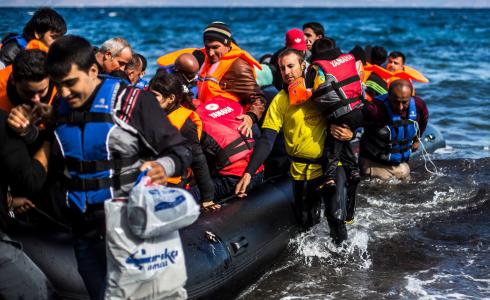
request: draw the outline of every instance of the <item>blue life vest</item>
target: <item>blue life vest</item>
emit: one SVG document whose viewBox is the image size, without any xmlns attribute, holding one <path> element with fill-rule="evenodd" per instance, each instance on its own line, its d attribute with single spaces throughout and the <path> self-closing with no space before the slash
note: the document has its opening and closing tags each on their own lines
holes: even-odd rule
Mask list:
<svg viewBox="0 0 490 300">
<path fill-rule="evenodd" d="M 148 86 L 148 82 L 145 80 L 141 78 L 140 78 L 136 84 L 134 84 L 135 87 L 140 89 L 144 89 L 143 90 Z"/>
<path fill-rule="evenodd" d="M 417 121 L 417 115 L 414 97 L 411 97 L 408 109 L 408 115 L 406 119 L 402 119 L 400 115 L 394 113 L 390 104 L 387 95 L 384 100 L 384 105 L 391 121 L 388 125 L 390 132 L 390 138 L 391 152 L 388 156 L 388 161 L 395 163 L 408 162 L 411 152 L 412 143 L 417 131 L 415 125 Z"/>
<path fill-rule="evenodd" d="M 407 119 L 402 119 L 400 115 L 394 113 L 389 102 L 387 94 L 375 97 L 375 101 L 382 101 L 391 122 L 384 127 L 378 129 L 374 132 L 365 131 L 361 140 L 361 152 L 368 152 L 370 156 L 382 161 L 395 165 L 408 161 L 412 151 L 411 150 L 413 140 L 417 133 L 416 123 L 417 121 L 417 115 L 415 101 L 413 97 L 410 100 L 408 111 Z"/>
<path fill-rule="evenodd" d="M 118 170 L 135 162 L 137 158 L 118 159 L 111 156 L 108 144 L 110 132 L 115 126 L 112 113 L 112 105 L 120 86 L 120 79 L 108 77 L 102 82 L 89 111 L 80 111 L 72 110 L 65 100 L 61 99 L 58 114 L 58 123 L 55 133 L 61 148 L 70 177 L 67 184 L 69 204 L 73 203 L 83 212 L 88 204 L 97 204 L 113 198 L 113 188 L 117 188 L 124 184 L 135 180 L 137 174 L 120 175 Z"/>
<path fill-rule="evenodd" d="M 20 48 L 25 49 L 27 46 L 28 42 L 24 37 L 24 36 L 20 34 L 18 35 L 12 35 L 8 36 L 2 40 L 2 45 L 5 45 L 11 42 L 15 41 Z"/>
</svg>

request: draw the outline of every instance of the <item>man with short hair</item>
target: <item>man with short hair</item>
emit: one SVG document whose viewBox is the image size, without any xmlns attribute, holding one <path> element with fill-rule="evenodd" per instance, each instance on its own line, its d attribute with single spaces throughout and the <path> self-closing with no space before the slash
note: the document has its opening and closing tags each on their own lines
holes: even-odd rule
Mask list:
<svg viewBox="0 0 490 300">
<path fill-rule="evenodd" d="M 99 73 L 100 74 L 109 74 L 116 70 L 125 71 L 127 65 L 132 58 L 133 54 L 132 49 L 128 42 L 124 38 L 120 37 L 115 37 L 117 38 L 112 38 L 104 42 L 101 46 L 96 52 L 95 57 Z"/>
<path fill-rule="evenodd" d="M 364 106 L 363 113 L 364 133 L 361 138 L 360 163 L 361 173 L 366 176 L 375 177 L 385 180 L 394 178 L 399 179 L 410 179 L 410 168 L 407 162 L 412 152 L 417 150 L 420 145 L 419 137 L 423 134 L 427 125 L 429 116 L 426 103 L 417 96 L 412 96 L 413 88 L 409 81 L 399 78 L 391 83 L 387 94 L 377 97 L 371 104 Z"/>
<path fill-rule="evenodd" d="M 330 234 L 335 243 L 339 244 L 347 238 L 347 230 L 344 222 L 346 215 L 337 212 L 342 209 L 337 202 L 328 200 L 332 198 L 327 191 L 318 189 L 323 183 L 322 159 L 326 135 L 327 122 L 314 101 L 306 101 L 297 105 L 291 105 L 291 99 L 286 86 L 273 99 L 267 111 L 262 127 L 262 135 L 256 144 L 253 153 L 242 177 L 236 186 L 235 193 L 240 197 L 246 196 L 248 187 L 255 172 L 268 156 L 272 150 L 273 144 L 281 129 L 284 135 L 286 152 L 291 160 L 290 174 L 293 180 L 293 188 L 296 216 L 299 224 L 306 230 L 319 223 L 321 198 L 324 198 L 326 209 L 325 213 L 330 227 Z M 302 52 L 289 48 L 279 54 L 279 65 L 284 82 L 289 85 L 297 79 L 303 77 L 306 66 Z M 348 128 L 332 125 L 329 132 L 337 139 L 347 141 L 352 138 L 353 132 Z"/>
<path fill-rule="evenodd" d="M 50 45 L 58 38 L 62 36 L 66 33 L 67 29 L 65 21 L 61 15 L 51 8 L 39 8 L 34 14 L 27 24 L 25 26 L 21 35 L 12 33 L 2 39 L 0 53 L 0 61 L 2 61 L 5 66 L 12 64 L 15 58 L 20 51 L 24 49 L 39 49 L 45 52 L 47 52 Z"/>
<path fill-rule="evenodd" d="M 255 65 L 260 69 L 260 65 L 252 56 L 242 49 L 233 41 L 231 30 L 225 23 L 219 22 L 213 22 L 206 27 L 203 33 L 203 37 L 206 54 L 205 60 L 199 73 L 198 92 L 197 98 L 204 103 L 208 100 L 213 98 L 219 96 L 238 102 L 246 109 L 245 113 L 239 117 L 243 122 L 238 128 L 244 134 L 248 136 L 252 135 L 252 125 L 260 120 L 265 109 L 265 97 L 261 89 L 257 84 L 255 74 L 253 69 Z"/>
<path fill-rule="evenodd" d="M 297 28 L 294 28 L 287 31 L 285 35 L 285 46 L 276 51 L 271 57 L 269 65 L 271 69 L 273 76 L 273 84 L 276 89 L 280 91 L 284 88 L 283 84 L 284 82 L 280 71 L 278 58 L 279 54 L 286 49 L 294 49 L 298 51 L 303 54 L 306 63 L 306 67 L 308 67 L 308 62 L 306 59 L 306 54 L 308 49 L 307 42 L 304 35 L 303 31 Z"/>
<path fill-rule="evenodd" d="M 56 94 L 56 89 L 53 82 L 49 78 L 45 68 L 46 54 L 40 50 L 23 50 L 16 57 L 12 65 L 0 71 L 0 108 L 9 113 L 13 107 L 23 104 L 31 106 L 37 103 L 51 104 Z"/>
<path fill-rule="evenodd" d="M 388 71 L 393 72 L 400 71 L 404 69 L 405 61 L 405 55 L 401 52 L 397 51 L 393 51 L 388 55 L 388 59 L 387 63 L 386 68 Z"/>
<path fill-rule="evenodd" d="M 320 23 L 316 22 L 308 22 L 303 25 L 303 32 L 305 36 L 306 40 L 307 48 L 311 51 L 313 43 L 317 40 L 322 38 L 325 37 L 325 32 L 324 28 Z"/>
<path fill-rule="evenodd" d="M 144 76 L 144 67 L 146 70 L 146 60 L 141 54 L 135 53 L 134 53 L 132 58 L 128 64 L 125 71 L 131 84 L 141 89 L 145 89 L 149 83 L 145 80 L 141 78 Z M 143 64 L 143 60 L 144 58 L 145 65 Z"/>
<path fill-rule="evenodd" d="M 183 138 L 169 122 L 154 95 L 137 88 L 127 86 L 118 79 L 107 77 L 98 77 L 98 71 L 91 44 L 82 37 L 68 35 L 59 39 L 51 46 L 47 59 L 48 73 L 58 86 L 60 95 L 60 104 L 56 111 L 55 146 L 60 148 L 63 155 L 67 177 L 67 203 L 72 214 L 75 250 L 79 271 L 90 295 L 91 299 L 103 299 L 106 282 L 105 229 L 104 202 L 113 199 L 127 199 L 137 177 L 142 170 L 149 169 L 147 174 L 154 184 L 165 184 L 168 177 L 183 175 L 192 161 L 189 147 Z M 150 161 L 142 160 L 150 157 Z"/>
</svg>

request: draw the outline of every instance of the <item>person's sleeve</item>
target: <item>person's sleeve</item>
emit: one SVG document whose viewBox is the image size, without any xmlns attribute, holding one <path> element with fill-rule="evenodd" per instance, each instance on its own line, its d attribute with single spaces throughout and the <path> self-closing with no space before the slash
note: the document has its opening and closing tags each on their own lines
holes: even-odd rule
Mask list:
<svg viewBox="0 0 490 300">
<path fill-rule="evenodd" d="M 265 128 L 263 131 L 261 136 L 255 144 L 253 153 L 248 164 L 246 170 L 245 168 L 245 173 L 250 173 L 248 174 L 254 175 L 258 169 L 264 162 L 267 158 L 271 152 L 276 138 L 278 133 L 277 131 L 271 129 Z"/>
<path fill-rule="evenodd" d="M 251 116 L 252 119 L 255 123 L 262 118 L 265 108 L 266 100 L 265 95 L 258 85 L 255 78 L 253 68 L 243 59 L 239 58 L 233 63 L 228 71 L 223 77 L 220 83 L 226 91 L 236 94 L 240 99 L 242 105 L 247 107 L 246 113 Z"/>
<path fill-rule="evenodd" d="M 386 94 L 388 89 L 386 82 L 380 78 L 380 77 L 373 73 L 371 73 L 371 74 L 365 83 L 367 93 L 372 97 L 377 97 L 375 96 Z"/>
<path fill-rule="evenodd" d="M 192 160 L 190 147 L 175 127 L 171 125 L 164 110 L 160 106 L 153 94 L 141 91 L 135 104 L 129 119 L 128 124 L 135 128 L 143 138 L 146 146 L 152 150 L 153 154 L 157 157 L 156 161 L 162 165 L 169 177 L 184 175 Z"/>
<path fill-rule="evenodd" d="M 363 117 L 363 127 L 370 127 L 375 125 L 379 120 L 378 106 L 375 101 L 364 105 L 362 109 Z"/>
<path fill-rule="evenodd" d="M 16 42 L 10 42 L 3 46 L 0 51 L 0 59 L 5 65 L 6 66 L 13 64 L 13 62 L 16 56 L 20 53 L 22 49 L 18 45 Z"/>
<path fill-rule="evenodd" d="M 287 106 L 290 104 L 285 101 L 285 97 L 283 95 L 284 91 L 282 91 L 275 96 L 270 105 L 267 111 L 263 122 L 262 129 L 271 129 L 277 132 L 279 132 L 283 126 L 284 118 L 287 108 Z"/>
<path fill-rule="evenodd" d="M 199 141 L 197 130 L 197 126 L 189 119 L 187 119 L 183 126 L 181 130 L 182 135 L 189 141 L 192 151 L 192 159 L 191 168 L 201 195 L 201 201 L 208 201 L 214 199 L 214 184 L 212 180 L 206 159 Z"/>
<path fill-rule="evenodd" d="M 0 119 L 1 124 L 0 143 L 0 157 L 2 168 L 2 172 L 8 173 L 9 183 L 16 196 L 31 197 L 40 191 L 43 187 L 46 180 L 46 173 L 42 165 L 36 160 L 31 157 L 27 148 L 24 142 L 10 134 L 9 133 L 6 127 L 6 117 L 2 112 L 2 116 Z"/>
<path fill-rule="evenodd" d="M 418 125 L 420 133 L 420 136 L 422 136 L 427 126 L 429 117 L 429 113 L 428 108 L 425 102 L 419 97 L 415 96 L 415 101 L 417 113 Z"/>
</svg>

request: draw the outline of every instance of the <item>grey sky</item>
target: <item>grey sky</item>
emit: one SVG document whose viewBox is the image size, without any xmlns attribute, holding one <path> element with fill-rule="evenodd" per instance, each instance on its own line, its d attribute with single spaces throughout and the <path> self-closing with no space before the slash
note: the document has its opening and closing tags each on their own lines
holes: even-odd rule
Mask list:
<svg viewBox="0 0 490 300">
<path fill-rule="evenodd" d="M 208 0 L 204 1 L 188 0 L 123 0 L 119 1 L 109 0 L 0 0 L 0 6 L 51 6 L 60 7 L 73 6 L 77 7 L 86 6 L 180 6 L 219 6 L 223 7 L 236 6 L 283 6 L 306 7 L 310 6 L 321 7 L 387 7 L 395 7 L 399 6 L 410 7 L 444 7 L 455 8 L 459 7 L 478 8 L 490 8 L 490 0 L 412 0 L 408 1 L 398 0 L 373 0 L 369 1 L 363 0 L 287 0 L 272 1 L 254 0 Z"/>
</svg>

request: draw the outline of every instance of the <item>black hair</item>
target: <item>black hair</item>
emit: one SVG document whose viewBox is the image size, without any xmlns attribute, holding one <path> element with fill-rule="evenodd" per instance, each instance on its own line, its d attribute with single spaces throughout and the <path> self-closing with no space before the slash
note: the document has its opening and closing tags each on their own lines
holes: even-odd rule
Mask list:
<svg viewBox="0 0 490 300">
<path fill-rule="evenodd" d="M 133 53 L 132 57 L 129 61 L 126 67 L 126 70 L 133 70 L 137 68 L 138 67 L 142 67 L 142 62 L 139 57 L 136 53 Z"/>
<path fill-rule="evenodd" d="M 371 63 L 376 65 L 380 65 L 384 64 L 387 58 L 387 52 L 385 48 L 381 46 L 374 46 L 371 50 L 371 54 L 370 52 L 371 58 Z"/>
<path fill-rule="evenodd" d="M 149 85 L 149 89 L 160 93 L 164 97 L 169 97 L 173 94 L 175 97 L 174 107 L 181 105 L 191 109 L 195 109 L 192 100 L 192 96 L 191 96 L 183 91 L 183 86 L 181 82 L 176 75 L 161 71 L 158 70 L 154 77 L 150 80 Z"/>
<path fill-rule="evenodd" d="M 117 69 L 113 71 L 109 74 L 109 76 L 122 79 L 129 83 L 130 83 L 130 80 L 126 72 L 119 69 Z"/>
<path fill-rule="evenodd" d="M 40 50 L 24 50 L 19 53 L 16 57 L 13 63 L 12 70 L 12 75 L 14 80 L 18 82 L 24 81 L 28 81 L 37 82 L 41 81 L 48 77 L 46 70 L 45 64 L 46 60 L 46 53 Z"/>
<path fill-rule="evenodd" d="M 203 65 L 205 58 L 205 56 L 203 52 L 202 52 L 198 49 L 197 49 L 193 51 L 192 55 L 194 55 L 194 56 L 197 60 L 199 64 L 199 68 L 200 67 Z"/>
<path fill-rule="evenodd" d="M 278 56 L 278 61 L 283 58 L 283 57 L 288 55 L 293 54 L 297 55 L 299 59 L 299 63 L 302 64 L 305 60 L 305 56 L 303 52 L 292 48 L 286 48 L 286 49 L 280 52 Z"/>
<path fill-rule="evenodd" d="M 311 51 L 311 55 L 310 60 L 313 61 L 324 59 L 325 59 L 324 56 L 331 50 L 336 48 L 336 43 L 334 39 L 330 38 L 320 38 L 322 39 L 318 39 L 313 43 Z"/>
<path fill-rule="evenodd" d="M 137 53 L 135 55 L 139 58 L 142 64 L 142 72 L 144 72 L 146 70 L 147 66 L 147 62 L 146 58 L 141 54 Z"/>
<path fill-rule="evenodd" d="M 49 31 L 60 35 L 64 35 L 67 31 L 67 27 L 64 18 L 54 10 L 51 8 L 45 7 L 37 10 L 32 17 L 25 26 L 23 30 L 23 34 L 26 39 L 31 40 L 35 38 L 35 33 L 42 35 Z"/>
<path fill-rule="evenodd" d="M 310 22 L 303 24 L 303 29 L 304 31 L 307 27 L 308 28 L 312 29 L 315 34 L 318 35 L 322 35 L 322 37 L 325 37 L 325 32 L 324 28 L 320 23 L 316 22 Z"/>
<path fill-rule="evenodd" d="M 405 60 L 405 56 L 402 52 L 396 51 L 394 51 L 389 54 L 389 57 L 397 59 L 395 58 L 397 58 L 401 57 L 402 59 L 402 63 L 405 64 L 406 58 Z"/>
<path fill-rule="evenodd" d="M 73 64 L 77 65 L 78 69 L 87 73 L 91 67 L 96 63 L 92 45 L 85 39 L 79 36 L 71 35 L 66 35 L 56 40 L 51 46 L 48 53 L 46 63 L 48 73 L 53 79 L 58 80 L 68 75 Z"/>
<path fill-rule="evenodd" d="M 364 66 L 366 63 L 366 55 L 365 51 L 361 46 L 357 45 L 349 52 L 349 53 L 353 55 L 357 61 L 361 60 Z"/>
<path fill-rule="evenodd" d="M 269 64 L 271 60 L 272 56 L 272 54 L 266 54 L 261 57 L 260 56 L 259 62 L 262 64 L 266 63 Z"/>
</svg>

